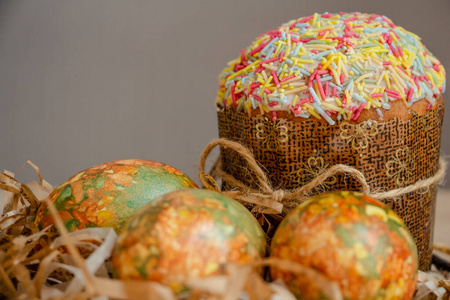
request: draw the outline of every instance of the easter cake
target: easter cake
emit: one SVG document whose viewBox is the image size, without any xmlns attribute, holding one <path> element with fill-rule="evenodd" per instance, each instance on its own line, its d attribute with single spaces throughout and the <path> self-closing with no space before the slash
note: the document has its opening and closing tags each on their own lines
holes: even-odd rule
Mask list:
<svg viewBox="0 0 450 300">
<path fill-rule="evenodd" d="M 444 107 L 442 96 L 445 90 L 445 71 L 439 60 L 427 49 L 418 36 L 395 24 L 387 17 L 375 14 L 353 13 L 317 14 L 291 21 L 260 36 L 248 47 L 241 49 L 239 57 L 229 62 L 219 77 L 219 89 L 216 101 L 220 136 L 240 143 L 250 148 L 256 159 L 264 168 L 274 188 L 292 190 L 307 183 L 335 164 L 344 164 L 354 167 L 363 173 L 372 190 L 387 191 L 413 185 L 419 180 L 433 177 L 438 169 L 441 133 Z M 431 259 L 435 202 L 437 189 L 435 184 L 424 190 L 401 195 L 384 201 L 403 218 L 418 245 L 420 269 L 428 269 Z M 231 150 L 221 149 L 222 169 L 249 185 L 254 185 L 243 158 Z M 360 185 L 350 177 L 336 174 L 323 182 L 314 192 L 319 193 L 330 190 L 360 190 Z"/>
</svg>

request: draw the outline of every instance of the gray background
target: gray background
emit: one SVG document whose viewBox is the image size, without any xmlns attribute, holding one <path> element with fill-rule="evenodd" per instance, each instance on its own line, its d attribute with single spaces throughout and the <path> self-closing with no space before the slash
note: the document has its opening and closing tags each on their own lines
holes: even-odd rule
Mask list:
<svg viewBox="0 0 450 300">
<path fill-rule="evenodd" d="M 450 71 L 450 0 L 331 1 L 275 0 L 253 1 L 153 1 L 85 0 L 47 1 L 41 0 L 0 1 L 0 170 L 6 169 L 16 172 L 28 158 L 39 165 L 45 178 L 56 186 L 75 173 L 98 163 L 125 158 L 140 158 L 165 162 L 185 172 L 195 180 L 199 155 L 208 142 L 217 136 L 217 124 L 214 101 L 218 85 L 217 76 L 228 61 L 238 56 L 240 49 L 248 45 L 259 34 L 276 27 L 286 21 L 317 12 L 358 11 L 385 14 L 397 24 L 419 35 L 430 49 Z M 444 129 L 442 153 L 450 153 L 450 132 Z M 447 109 L 444 127 L 449 127 L 450 113 Z M 28 182 L 32 177 L 23 173 L 18 179 Z"/>
</svg>

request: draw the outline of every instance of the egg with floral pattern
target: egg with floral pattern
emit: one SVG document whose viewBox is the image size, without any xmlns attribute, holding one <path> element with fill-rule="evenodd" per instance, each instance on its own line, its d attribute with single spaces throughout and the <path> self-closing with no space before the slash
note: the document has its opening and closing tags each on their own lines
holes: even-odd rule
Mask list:
<svg viewBox="0 0 450 300">
<path fill-rule="evenodd" d="M 73 231 L 89 227 L 113 227 L 116 231 L 120 231 L 131 216 L 143 206 L 159 196 L 172 191 L 190 188 L 197 188 L 196 184 L 187 176 L 180 171 L 166 164 L 158 162 L 138 159 L 128 159 L 108 162 L 88 168 L 72 177 L 56 188 L 49 197 L 57 209 L 68 230 Z M 46 204 L 43 203 L 37 213 L 35 222 L 41 230 L 54 222 Z"/>
<path fill-rule="evenodd" d="M 313 198 L 296 207 L 281 223 L 274 236 L 271 246 L 271 256 L 292 261 L 318 271 L 328 279 L 337 283 L 341 290 L 344 299 L 411 299 L 415 290 L 418 266 L 416 245 L 409 231 L 401 219 L 387 206 L 367 196 L 354 192 L 338 192 L 324 194 Z M 271 275 L 273 279 L 282 279 L 298 299 L 322 299 L 321 288 L 312 288 L 306 279 L 271 266 Z"/>
<path fill-rule="evenodd" d="M 156 281 L 170 287 L 175 293 L 179 294 L 189 289 L 184 282 L 191 279 L 203 278 L 209 276 L 223 274 L 224 270 L 221 266 L 226 263 L 233 263 L 240 264 L 255 261 L 264 257 L 266 248 L 265 235 L 257 221 L 246 208 L 236 201 L 216 192 L 200 189 L 187 189 L 166 194 L 142 207 L 130 221 L 119 236 L 112 260 L 117 276 L 122 279 L 141 279 Z"/>
</svg>

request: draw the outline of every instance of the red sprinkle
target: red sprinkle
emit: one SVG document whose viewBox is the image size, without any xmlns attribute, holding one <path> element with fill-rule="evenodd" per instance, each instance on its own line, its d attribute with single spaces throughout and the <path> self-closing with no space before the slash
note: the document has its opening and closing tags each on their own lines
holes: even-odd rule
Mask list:
<svg viewBox="0 0 450 300">
<path fill-rule="evenodd" d="M 260 85 L 261 87 L 261 83 L 259 82 L 255 82 L 257 83 L 253 83 L 249 85 L 250 89 L 254 89 L 259 87 Z"/>
<path fill-rule="evenodd" d="M 328 110 L 326 110 L 325 113 L 329 116 L 331 117 L 332 115 L 330 111 Z"/>
<path fill-rule="evenodd" d="M 313 52 L 311 53 L 317 54 L 318 52 L 319 51 L 314 49 L 310 51 Z"/>
<path fill-rule="evenodd" d="M 401 46 L 398 46 L 398 50 L 401 57 L 402 56 L 403 58 L 404 54 Z"/>
<path fill-rule="evenodd" d="M 295 77 L 295 75 L 293 74 L 288 76 L 287 76 L 283 78 L 282 78 L 280 82 L 282 82 L 286 81 Z"/>
<path fill-rule="evenodd" d="M 327 13 L 329 14 L 324 14 L 320 16 L 323 18 L 329 18 L 333 16 L 333 14 L 331 13 Z"/>
<path fill-rule="evenodd" d="M 391 44 L 389 44 L 391 50 L 396 57 L 399 57 L 399 53 L 395 47 L 396 46 L 394 46 Z"/>
<path fill-rule="evenodd" d="M 422 54 L 425 56 L 428 55 L 428 51 L 426 51 Z"/>
<path fill-rule="evenodd" d="M 433 69 L 437 71 L 438 72 L 440 72 L 440 69 L 438 64 L 434 64 L 433 67 Z"/>
<path fill-rule="evenodd" d="M 345 77 L 343 73 L 340 75 L 340 80 L 341 84 L 344 83 L 345 79 Z"/>
<path fill-rule="evenodd" d="M 277 115 L 276 111 L 272 111 L 272 120 L 275 121 L 278 119 L 277 116 Z"/>
<path fill-rule="evenodd" d="M 273 92 L 271 91 L 267 88 L 265 88 L 264 91 L 265 93 L 270 94 Z"/>
<path fill-rule="evenodd" d="M 281 51 L 279 55 L 279 62 L 282 62 L 282 58 L 284 57 L 284 53 L 286 52 L 282 51 Z"/>
<path fill-rule="evenodd" d="M 326 97 L 330 96 L 329 95 L 329 82 L 327 81 L 326 80 L 324 88 Z"/>
<path fill-rule="evenodd" d="M 432 106 L 431 103 L 428 103 L 427 107 L 426 108 L 427 112 L 428 111 L 430 110 Z"/>
<path fill-rule="evenodd" d="M 317 74 L 322 75 L 327 74 L 330 72 L 326 70 L 319 70 L 318 69 Z"/>
<path fill-rule="evenodd" d="M 299 103 L 297 105 L 301 104 L 299 105 L 301 106 L 306 103 L 310 101 L 309 97 L 305 98 L 299 101 Z"/>
<path fill-rule="evenodd" d="M 374 98 L 383 97 L 383 93 L 374 93 L 370 95 L 373 99 Z"/>
<path fill-rule="evenodd" d="M 268 42 L 264 43 L 263 43 L 259 45 L 259 46 L 252 50 L 248 53 L 249 56 L 253 56 L 256 53 L 262 50 L 268 43 Z"/>
<path fill-rule="evenodd" d="M 271 108 L 272 107 L 278 104 L 278 102 L 276 101 L 274 101 L 268 104 Z"/>
<path fill-rule="evenodd" d="M 338 97 L 337 93 L 337 89 L 336 86 L 333 86 L 332 90 L 332 94 L 334 97 Z"/>
<path fill-rule="evenodd" d="M 236 102 L 237 98 L 236 100 L 235 87 L 235 83 L 233 83 L 230 88 L 231 96 L 233 103 L 236 107 L 237 104 Z"/>
<path fill-rule="evenodd" d="M 290 104 L 288 106 L 290 110 L 293 114 L 296 114 L 295 110 L 294 110 Z"/>
<path fill-rule="evenodd" d="M 356 111 L 352 117 L 353 122 L 354 121 L 357 121 L 359 118 L 362 111 L 365 107 L 366 106 L 366 102 L 363 102 Z"/>
<path fill-rule="evenodd" d="M 246 57 L 245 49 L 241 49 L 241 62 L 242 62 L 246 61 L 245 55 Z"/>
<path fill-rule="evenodd" d="M 412 88 L 410 88 L 408 94 L 407 93 L 407 98 L 408 102 L 412 100 L 414 89 Z"/>
<path fill-rule="evenodd" d="M 322 84 L 320 78 L 319 73 L 318 75 L 317 73 L 316 78 L 319 88 L 320 93 L 323 100 L 326 98 Z"/>
<path fill-rule="evenodd" d="M 272 58 L 262 61 L 262 64 L 267 64 L 278 60 L 279 58 L 277 57 L 273 57 L 275 58 Z"/>
<path fill-rule="evenodd" d="M 252 94 L 253 98 L 260 102 L 262 102 L 262 100 L 258 95 Z"/>
<path fill-rule="evenodd" d="M 265 71 L 265 68 L 261 66 L 262 67 L 258 67 L 255 71 L 255 73 L 261 73 L 264 69 Z"/>
<path fill-rule="evenodd" d="M 271 71 L 271 74 L 275 83 L 276 87 L 279 88 L 281 86 L 277 76 L 275 72 L 276 71 Z"/>
</svg>

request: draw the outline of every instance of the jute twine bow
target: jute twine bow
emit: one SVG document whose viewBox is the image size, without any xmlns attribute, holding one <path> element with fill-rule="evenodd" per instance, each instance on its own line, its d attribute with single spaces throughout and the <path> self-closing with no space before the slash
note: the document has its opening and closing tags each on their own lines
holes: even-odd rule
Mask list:
<svg viewBox="0 0 450 300">
<path fill-rule="evenodd" d="M 233 141 L 222 138 L 208 144 L 201 156 L 199 164 L 199 178 L 206 189 L 221 192 L 221 190 L 214 177 L 219 177 L 230 186 L 232 190 L 228 191 L 222 191 L 223 194 L 242 202 L 247 203 L 254 204 L 252 212 L 267 214 L 278 214 L 285 213 L 297 205 L 309 198 L 314 188 L 318 187 L 322 184 L 330 177 L 338 173 L 348 175 L 357 181 L 361 186 L 361 192 L 375 199 L 380 200 L 399 197 L 405 194 L 414 192 L 428 188 L 432 185 L 438 183 L 444 178 L 446 167 L 446 162 L 442 156 L 439 160 L 438 169 L 434 176 L 416 182 L 415 184 L 388 191 L 378 192 L 372 191 L 365 178 L 364 174 L 355 168 L 344 164 L 336 164 L 326 170 L 320 174 L 310 182 L 293 190 L 274 189 L 271 184 L 266 174 L 256 161 L 251 151 L 243 145 Z M 224 171 L 221 167 L 220 157 L 216 162 L 210 174 L 205 172 L 205 164 L 208 157 L 212 150 L 218 146 L 230 149 L 237 152 L 244 158 L 248 165 L 249 171 L 254 175 L 256 184 L 260 189 L 250 187 Z"/>
</svg>

